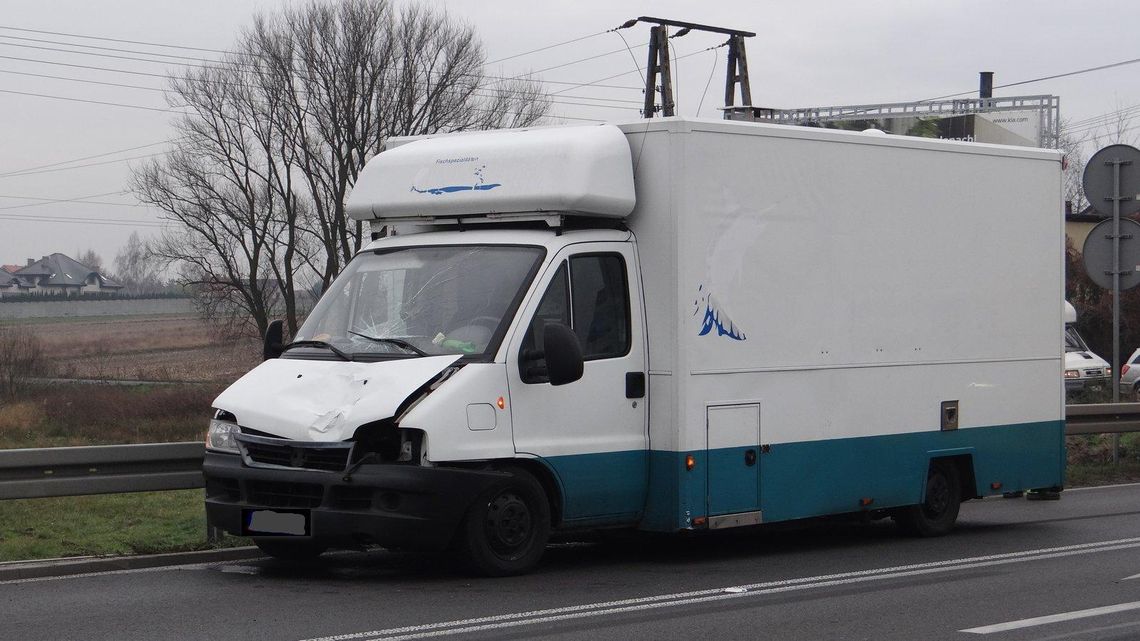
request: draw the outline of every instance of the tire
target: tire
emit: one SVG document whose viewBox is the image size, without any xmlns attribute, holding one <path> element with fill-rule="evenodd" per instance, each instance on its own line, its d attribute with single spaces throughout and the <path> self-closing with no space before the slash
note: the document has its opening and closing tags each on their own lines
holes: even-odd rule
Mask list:
<svg viewBox="0 0 1140 641">
<path fill-rule="evenodd" d="M 474 572 L 486 576 L 507 576 L 525 573 L 536 565 L 543 554 L 551 529 L 550 509 L 544 489 L 531 474 L 519 468 L 503 469 L 511 476 L 481 495 L 470 507 L 456 535 L 454 551 Z"/>
<path fill-rule="evenodd" d="M 296 562 L 317 559 L 328 547 L 309 541 L 304 541 L 258 538 L 253 541 L 261 551 L 275 559 Z"/>
<path fill-rule="evenodd" d="M 921 537 L 932 537 L 945 535 L 953 529 L 959 512 L 961 501 L 961 487 L 957 467 L 951 463 L 933 461 L 929 469 L 922 504 L 901 508 L 894 516 L 895 521 L 903 532 L 909 535 Z"/>
</svg>

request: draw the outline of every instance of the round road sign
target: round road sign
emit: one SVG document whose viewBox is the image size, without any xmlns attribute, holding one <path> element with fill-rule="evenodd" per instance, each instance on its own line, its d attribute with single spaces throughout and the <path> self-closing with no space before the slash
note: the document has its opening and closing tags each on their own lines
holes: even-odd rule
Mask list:
<svg viewBox="0 0 1140 641">
<path fill-rule="evenodd" d="M 1115 144 L 1103 148 L 1095 153 L 1086 164 L 1083 176 L 1083 189 L 1086 197 L 1093 208 L 1104 216 L 1113 216 L 1114 174 L 1113 160 L 1128 163 L 1120 165 L 1120 196 L 1131 198 L 1120 203 L 1120 216 L 1127 216 L 1140 211 L 1140 151 L 1131 145 Z"/>
<path fill-rule="evenodd" d="M 1113 222 L 1110 218 L 1097 224 L 1090 232 L 1085 241 L 1083 248 L 1083 263 L 1088 276 L 1099 286 L 1106 289 L 1112 289 L 1113 253 L 1112 238 Z M 1140 223 L 1130 219 L 1120 219 L 1120 234 L 1131 238 L 1120 238 L 1120 291 L 1126 290 L 1140 284 Z"/>
</svg>

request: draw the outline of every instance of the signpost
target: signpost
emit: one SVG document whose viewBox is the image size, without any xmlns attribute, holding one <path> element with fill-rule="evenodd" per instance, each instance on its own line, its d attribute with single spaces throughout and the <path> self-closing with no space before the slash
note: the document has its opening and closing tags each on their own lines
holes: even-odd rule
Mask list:
<svg viewBox="0 0 1140 641">
<path fill-rule="evenodd" d="M 1140 241 L 1137 237 L 1135 221 L 1129 221 L 1129 233 L 1122 234 L 1121 217 L 1140 212 L 1140 150 L 1129 145 L 1117 144 L 1105 147 L 1094 154 L 1087 163 L 1083 176 L 1083 187 L 1085 195 L 1094 209 L 1103 214 L 1111 207 L 1111 233 L 1107 233 L 1107 220 L 1097 225 L 1085 243 L 1084 260 L 1086 271 L 1095 283 L 1105 286 L 1110 282 L 1112 291 L 1113 343 L 1112 368 L 1112 400 L 1119 403 L 1120 351 L 1120 296 L 1122 289 L 1130 288 L 1140 283 L 1140 263 L 1136 259 L 1135 247 Z M 1109 251 L 1098 251 L 1097 244 L 1106 239 L 1111 248 L 1111 260 L 1106 267 L 1104 259 Z M 1113 461 L 1117 461 L 1119 436 L 1114 436 Z M 1127 246 L 1130 262 L 1122 262 L 1122 245 Z"/>
</svg>

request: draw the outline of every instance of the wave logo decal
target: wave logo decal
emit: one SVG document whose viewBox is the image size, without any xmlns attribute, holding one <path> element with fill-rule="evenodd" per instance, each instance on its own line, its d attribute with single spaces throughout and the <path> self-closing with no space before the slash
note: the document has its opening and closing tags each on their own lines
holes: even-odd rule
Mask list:
<svg viewBox="0 0 1140 641">
<path fill-rule="evenodd" d="M 698 335 L 703 336 L 710 334 L 715 330 L 717 336 L 724 336 L 730 339 L 740 341 L 746 340 L 746 336 L 718 306 L 710 293 L 703 290 L 702 284 L 698 288 L 698 297 L 694 302 L 694 311 L 693 316 L 697 316 L 703 310 L 703 316 L 701 328 Z"/>
<path fill-rule="evenodd" d="M 417 193 L 423 193 L 435 195 L 441 195 L 449 193 L 468 191 L 487 191 L 501 186 L 501 183 L 486 183 L 483 173 L 485 165 L 477 168 L 474 173 L 475 179 L 475 183 L 470 185 L 453 185 L 420 189 L 413 185 L 410 190 Z"/>
</svg>

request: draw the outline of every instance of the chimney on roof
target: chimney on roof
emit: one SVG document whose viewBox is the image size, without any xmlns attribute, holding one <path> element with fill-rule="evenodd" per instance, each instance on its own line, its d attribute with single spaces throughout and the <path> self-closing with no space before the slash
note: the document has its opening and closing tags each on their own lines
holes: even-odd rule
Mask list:
<svg viewBox="0 0 1140 641">
<path fill-rule="evenodd" d="M 982 71 L 980 75 L 979 97 L 982 99 L 992 98 L 994 72 Z"/>
<path fill-rule="evenodd" d="M 27 263 L 26 262 L 26 267 L 29 267 L 33 265 L 35 261 L 31 258 L 26 259 Z"/>
</svg>

